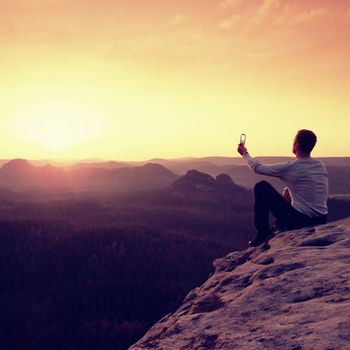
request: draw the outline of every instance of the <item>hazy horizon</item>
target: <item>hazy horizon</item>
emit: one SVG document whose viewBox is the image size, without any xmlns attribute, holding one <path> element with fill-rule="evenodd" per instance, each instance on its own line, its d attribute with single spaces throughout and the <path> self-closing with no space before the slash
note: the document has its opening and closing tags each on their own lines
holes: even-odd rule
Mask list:
<svg viewBox="0 0 350 350">
<path fill-rule="evenodd" d="M 113 162 L 122 164 L 125 163 L 125 166 L 136 166 L 148 163 L 155 163 L 159 162 L 163 164 L 163 166 L 167 167 L 167 161 L 170 164 L 193 163 L 194 167 L 196 162 L 207 162 L 210 164 L 220 166 L 229 166 L 231 161 L 233 165 L 246 165 L 246 163 L 241 156 L 212 156 L 196 157 L 188 156 L 190 157 L 168 158 L 163 158 L 157 157 L 146 159 L 137 159 L 133 160 L 129 159 L 113 159 L 93 158 L 71 159 L 48 158 L 34 159 L 21 157 L 9 158 L 0 158 L 0 168 L 8 162 L 15 160 L 25 160 L 36 166 L 42 166 L 48 164 L 60 167 L 67 167 L 79 164 L 89 163 L 94 164 Z M 268 162 L 275 162 L 282 161 L 285 159 L 295 158 L 295 156 L 270 156 L 262 155 L 255 158 L 264 159 Z M 346 162 L 340 165 L 347 166 L 350 162 L 350 156 L 321 157 L 313 157 L 316 158 L 330 161 L 333 160 L 343 160 Z M 327 165 L 333 164 L 331 163 Z"/>
<path fill-rule="evenodd" d="M 50 152 L 46 155 L 36 157 L 28 153 L 2 154 L 0 149 L 0 160 L 23 159 L 37 161 L 43 161 L 45 160 L 70 162 L 73 161 L 88 161 L 92 160 L 105 161 L 130 162 L 137 162 L 148 161 L 153 159 L 176 160 L 196 158 L 209 158 L 213 157 L 218 158 L 243 158 L 236 152 L 237 145 L 233 144 L 231 153 L 228 152 L 223 154 L 209 153 L 210 154 L 200 153 L 192 155 L 181 154 L 172 156 L 173 155 L 150 154 L 149 156 L 141 157 L 136 156 L 132 157 L 122 156 L 118 158 L 114 157 L 105 157 L 101 155 L 94 156 L 84 155 L 80 157 L 70 156 L 65 157 L 59 152 Z M 268 154 L 267 153 L 253 152 L 251 146 L 250 148 L 248 143 L 246 146 L 253 157 L 288 158 L 293 158 L 296 156 L 291 152 L 287 153 L 276 152 Z M 350 157 L 350 151 L 342 153 L 324 153 L 318 152 L 316 144 L 315 150 L 313 151 L 311 156 L 315 158 L 344 158 Z"/>
</svg>

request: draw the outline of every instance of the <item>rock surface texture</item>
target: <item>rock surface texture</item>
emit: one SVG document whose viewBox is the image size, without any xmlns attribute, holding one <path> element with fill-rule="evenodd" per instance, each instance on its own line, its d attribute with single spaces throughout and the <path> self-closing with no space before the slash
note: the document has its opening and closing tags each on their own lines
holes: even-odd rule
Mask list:
<svg viewBox="0 0 350 350">
<path fill-rule="evenodd" d="M 256 349 L 311 350 L 343 350 L 350 349 L 350 218 L 336 222 L 315 227 L 281 233 L 260 247 L 250 248 L 245 251 L 232 253 L 214 262 L 215 272 L 202 286 L 190 292 L 179 309 L 175 313 L 168 315 L 151 328 L 147 334 L 136 344 L 129 349 L 145 349 L 183 350 L 192 349 L 241 349 L 252 350 Z"/>
</svg>

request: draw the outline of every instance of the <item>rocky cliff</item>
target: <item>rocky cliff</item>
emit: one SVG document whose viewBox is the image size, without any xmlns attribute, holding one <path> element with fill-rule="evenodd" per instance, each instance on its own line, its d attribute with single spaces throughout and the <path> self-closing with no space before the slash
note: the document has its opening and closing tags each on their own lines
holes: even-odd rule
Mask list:
<svg viewBox="0 0 350 350">
<path fill-rule="evenodd" d="M 193 169 L 188 171 L 186 175 L 182 176 L 175 181 L 173 183 L 171 187 L 171 194 L 172 198 L 190 200 L 194 203 L 210 203 L 215 205 L 231 204 L 234 202 L 239 203 L 241 199 L 246 202 L 248 198 L 252 195 L 252 191 L 245 188 L 234 183 L 231 177 L 226 174 L 220 174 L 214 178 L 211 176 Z"/>
<path fill-rule="evenodd" d="M 215 272 L 202 286 L 190 292 L 179 309 L 161 320 L 136 344 L 129 349 L 135 350 L 142 349 L 186 350 L 191 349 L 236 349 L 327 350 L 350 349 L 350 217 L 337 222 L 316 227 L 280 233 L 266 244 L 240 252 L 232 253 L 214 262 Z"/>
</svg>

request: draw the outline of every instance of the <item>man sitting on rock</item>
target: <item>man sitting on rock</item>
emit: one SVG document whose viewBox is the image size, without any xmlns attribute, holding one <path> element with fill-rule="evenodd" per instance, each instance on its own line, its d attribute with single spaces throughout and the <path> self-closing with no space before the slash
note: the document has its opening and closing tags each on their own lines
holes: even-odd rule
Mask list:
<svg viewBox="0 0 350 350">
<path fill-rule="evenodd" d="M 257 160 L 250 156 L 245 146 L 241 144 L 238 145 L 238 151 L 246 161 L 248 165 L 255 173 L 280 178 L 286 185 L 288 189 L 283 196 L 276 191 L 268 182 L 262 181 L 256 184 L 254 188 L 255 199 L 254 210 L 255 218 L 254 218 L 257 234 L 254 240 L 248 243 L 252 246 L 257 246 L 271 237 L 272 233 L 269 222 L 269 213 L 271 212 L 276 219 L 279 226 L 286 230 L 292 230 L 319 224 L 323 224 L 327 222 L 328 176 L 326 168 L 322 162 L 311 158 L 310 154 L 314 147 L 317 141 L 316 135 L 311 130 L 299 130 L 295 138 L 293 144 L 293 152 L 296 156 L 296 160 L 283 163 L 271 164 L 262 164 Z"/>
</svg>

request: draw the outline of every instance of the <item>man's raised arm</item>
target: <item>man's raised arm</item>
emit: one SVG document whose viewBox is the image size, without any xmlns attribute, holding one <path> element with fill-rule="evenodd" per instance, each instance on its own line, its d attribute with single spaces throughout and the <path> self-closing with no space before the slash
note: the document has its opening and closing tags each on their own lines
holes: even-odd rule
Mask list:
<svg viewBox="0 0 350 350">
<path fill-rule="evenodd" d="M 283 176 L 290 164 L 290 162 L 285 163 L 267 164 L 262 164 L 257 160 L 249 155 L 248 151 L 245 146 L 244 146 L 240 144 L 239 143 L 237 151 L 242 155 L 246 162 L 249 167 L 257 174 L 258 174 L 277 177 L 283 177 Z"/>
</svg>

